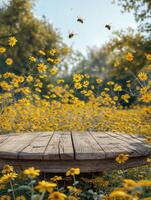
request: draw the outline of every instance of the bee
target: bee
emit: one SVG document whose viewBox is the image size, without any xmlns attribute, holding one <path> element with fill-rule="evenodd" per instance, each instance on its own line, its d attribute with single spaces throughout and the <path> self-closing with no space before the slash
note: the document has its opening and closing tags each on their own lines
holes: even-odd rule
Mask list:
<svg viewBox="0 0 151 200">
<path fill-rule="evenodd" d="M 84 23 L 84 19 L 82 17 L 78 16 L 77 18 L 77 22 L 84 24 L 82 23 Z"/>
<path fill-rule="evenodd" d="M 108 28 L 106 29 L 111 30 L 111 25 L 107 24 L 106 23 L 105 28 Z"/>
<path fill-rule="evenodd" d="M 73 32 L 69 32 L 68 37 L 70 39 L 72 38 L 77 34 Z"/>
</svg>

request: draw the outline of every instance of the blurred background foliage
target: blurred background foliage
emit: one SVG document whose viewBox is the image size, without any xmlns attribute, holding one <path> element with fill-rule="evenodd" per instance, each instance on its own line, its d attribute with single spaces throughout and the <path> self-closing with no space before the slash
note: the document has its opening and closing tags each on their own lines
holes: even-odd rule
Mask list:
<svg viewBox="0 0 151 200">
<path fill-rule="evenodd" d="M 92 47 L 88 48 L 87 56 L 82 55 L 82 53 L 73 51 L 71 48 L 67 55 L 65 51 L 58 51 L 56 56 L 61 58 L 62 62 L 56 66 L 59 68 L 59 74 L 56 78 L 64 77 L 67 83 L 71 83 L 73 74 L 78 73 L 91 74 L 90 84 L 97 85 L 93 78 L 94 77 L 106 80 L 105 82 L 112 80 L 120 83 L 125 90 L 126 88 L 125 81 L 134 79 L 136 74 L 140 71 L 147 65 L 147 61 L 145 58 L 145 53 L 151 53 L 151 0 L 114 0 L 113 3 L 117 3 L 121 8 L 123 12 L 129 12 L 133 11 L 139 27 L 137 31 L 130 28 L 127 30 L 118 30 L 114 32 L 111 39 L 100 48 Z M 40 19 L 34 16 L 33 9 L 36 2 L 35 0 L 9 0 L 9 3 L 3 4 L 0 10 L 0 45 L 6 47 L 7 47 L 7 42 L 8 36 L 13 35 L 17 38 L 18 42 L 13 52 L 8 50 L 5 57 L 13 57 L 14 65 L 11 70 L 16 73 L 20 74 L 29 72 L 28 61 L 29 56 L 33 55 L 34 57 L 38 57 L 37 53 L 40 49 L 47 53 L 51 48 L 60 49 L 68 48 L 67 46 L 63 41 L 63 39 L 58 31 L 54 28 L 52 24 L 48 23 L 46 18 Z M 8 67 L 5 63 L 5 59 L 0 59 L 1 73 L 6 72 Z M 135 56 L 133 62 L 128 61 L 123 57 L 129 52 Z M 53 66 L 49 62 L 50 67 Z"/>
</svg>

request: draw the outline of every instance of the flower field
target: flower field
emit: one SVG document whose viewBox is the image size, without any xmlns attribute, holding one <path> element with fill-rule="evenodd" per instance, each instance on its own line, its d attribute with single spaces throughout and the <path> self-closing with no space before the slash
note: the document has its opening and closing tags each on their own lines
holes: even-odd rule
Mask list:
<svg viewBox="0 0 151 200">
<path fill-rule="evenodd" d="M 70 130 L 87 131 L 85 130 L 104 131 L 116 131 L 130 133 L 144 134 L 149 135 L 151 132 L 151 108 L 150 104 L 151 100 L 151 82 L 150 78 L 151 64 L 151 54 L 146 54 L 146 60 L 148 61 L 148 65 L 140 73 L 136 75 L 132 84 L 130 80 L 128 80 L 124 83 L 127 87 L 127 91 L 123 90 L 121 85 L 113 81 L 104 82 L 104 80 L 97 78 L 93 78 L 93 85 L 91 80 L 91 76 L 87 74 L 74 74 L 71 82 L 68 84 L 65 79 L 58 78 L 59 70 L 56 65 L 62 60 L 58 57 L 54 58 L 58 51 L 70 51 L 67 49 L 62 49 L 60 50 L 52 49 L 48 52 L 44 52 L 40 50 L 36 53 L 40 56 L 36 57 L 30 56 L 27 64 L 31 71 L 27 74 L 18 75 L 10 71 L 13 67 L 13 58 L 5 58 L 6 47 L 0 47 L 0 56 L 4 57 L 10 70 L 0 75 L 0 86 L 1 90 L 0 99 L 0 129 L 1 133 L 37 131 Z M 7 40 L 11 50 L 17 45 L 17 40 L 15 37 L 11 37 Z M 127 53 L 124 58 L 130 62 L 133 62 L 134 57 L 131 53 Z M 135 98 L 135 104 L 129 105 L 131 98 Z M 49 62 L 53 62 L 53 66 L 51 68 Z M 130 86 L 135 84 L 135 88 Z"/>
<path fill-rule="evenodd" d="M 0 200 L 151 200 L 151 156 L 149 146 L 151 142 L 151 25 L 151 2 L 147 0 L 131 0 L 97 1 L 70 1 L 64 0 L 56 4 L 57 0 L 53 1 L 31 0 L 5 0 L 0 2 L 0 149 Z M 45 173 L 41 170 L 48 171 L 63 169 L 64 174 Z M 86 18 L 74 15 L 82 11 Z M 90 45 L 85 53 L 86 42 Z M 94 173 L 84 173 L 86 167 L 88 172 L 96 171 Z M 123 10 L 119 14 L 118 10 L 119 5 Z M 67 33 L 67 28 L 75 29 Z M 104 136 L 97 135 L 105 131 Z M 99 163 L 92 169 L 93 163 Z M 132 11 L 132 16 L 125 13 Z M 10 133 L 15 133 L 12 140 Z M 106 169 L 113 169 L 115 163 L 115 170 L 111 171 Z M 110 18 L 114 24 L 108 23 Z M 87 133 L 82 137 L 81 134 L 85 132 Z M 106 171 L 98 173 L 101 169 Z M 73 136 L 78 132 L 78 137 Z M 42 163 L 48 163 L 47 167 Z M 108 37 L 107 43 L 104 40 Z M 44 136 L 42 132 L 47 132 Z M 28 138 L 26 133 L 30 133 Z M 33 167 L 33 163 L 38 164 Z M 67 166 L 72 167 L 67 170 Z"/>
<path fill-rule="evenodd" d="M 92 85 L 90 75 L 86 74 L 73 74 L 72 81 L 69 85 L 65 79 L 58 78 L 59 71 L 57 66 L 62 60 L 58 57 L 54 59 L 53 56 L 60 50 L 52 49 L 48 52 L 38 50 L 39 57 L 30 56 L 28 61 L 31 71 L 27 74 L 18 75 L 10 71 L 14 64 L 13 58 L 5 58 L 5 57 L 6 48 L 0 46 L 0 56 L 4 57 L 10 70 L 0 75 L 0 85 L 1 89 L 0 100 L 0 128 L 1 134 L 15 132 L 22 134 L 22 132 L 30 132 L 45 131 L 54 131 L 58 130 L 67 131 L 71 130 L 82 131 L 109 131 L 125 133 L 141 134 L 146 137 L 147 142 L 150 142 L 151 126 L 151 82 L 150 78 L 151 62 L 151 54 L 146 54 L 148 65 L 140 72 L 134 77 L 135 87 L 131 88 L 131 81 L 126 81 L 127 91 L 123 90 L 121 85 L 113 81 L 104 82 L 104 80 L 99 78 L 95 78 Z M 150 166 L 128 170 L 122 170 L 122 164 L 128 160 L 129 155 L 120 154 L 115 160 L 119 165 L 119 171 L 114 172 L 109 175 L 105 173 L 100 176 L 91 176 L 90 178 L 81 176 L 77 178 L 80 173 L 80 169 L 70 169 L 65 176 L 55 176 L 48 180 L 42 180 L 37 178 L 41 172 L 33 167 L 25 170 L 20 174 L 16 173 L 12 166 L 5 165 L 0 179 L 1 196 L 1 200 L 12 200 L 39 199 L 62 200 L 66 199 L 70 200 L 85 199 L 116 200 L 120 199 L 131 200 L 149 200 L 151 195 Z M 17 39 L 11 36 L 8 40 L 9 48 L 13 50 L 17 44 Z M 135 58 L 130 52 L 124 56 L 131 63 Z M 136 99 L 135 104 L 129 105 L 129 102 L 132 97 Z M 49 62 L 53 62 L 53 66 L 49 68 Z M 150 158 L 147 159 L 149 166 L 150 164 Z"/>
</svg>

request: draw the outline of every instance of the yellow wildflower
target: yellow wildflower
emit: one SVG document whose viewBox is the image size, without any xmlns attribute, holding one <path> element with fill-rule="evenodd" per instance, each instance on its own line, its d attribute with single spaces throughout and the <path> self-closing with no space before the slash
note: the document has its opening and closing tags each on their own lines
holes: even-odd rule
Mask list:
<svg viewBox="0 0 151 200">
<path fill-rule="evenodd" d="M 55 67 L 53 67 L 50 71 L 51 75 L 56 75 L 58 73 L 58 69 Z"/>
<path fill-rule="evenodd" d="M 47 55 L 46 54 L 43 50 L 39 50 L 38 53 L 43 56 Z"/>
<path fill-rule="evenodd" d="M 26 200 L 26 197 L 22 195 L 21 196 L 17 196 L 15 200 Z"/>
<path fill-rule="evenodd" d="M 7 65 L 12 65 L 13 63 L 13 59 L 9 58 L 7 58 L 5 62 Z"/>
<path fill-rule="evenodd" d="M 36 62 L 36 58 L 34 56 L 30 56 L 29 59 L 29 61 L 34 62 Z"/>
<path fill-rule="evenodd" d="M 6 164 L 3 168 L 2 173 L 5 173 L 3 174 L 13 172 L 14 170 L 13 166 L 7 165 Z"/>
<path fill-rule="evenodd" d="M 9 46 L 13 47 L 14 46 L 16 45 L 17 41 L 18 40 L 14 37 L 9 37 L 8 42 Z"/>
<path fill-rule="evenodd" d="M 6 48 L 2 47 L 0 47 L 0 54 L 2 54 L 6 52 Z"/>
<path fill-rule="evenodd" d="M 65 200 L 67 197 L 65 194 L 57 191 L 52 193 L 51 193 L 48 198 L 48 200 Z"/>
<path fill-rule="evenodd" d="M 40 192 L 42 193 L 47 191 L 48 192 L 52 192 L 53 188 L 54 188 L 58 185 L 57 184 L 45 181 L 46 180 L 43 180 L 37 183 L 39 184 L 34 188 L 36 189 Z"/>
<path fill-rule="evenodd" d="M 151 61 L 151 54 L 147 54 L 146 57 L 147 60 L 150 61 Z"/>
<path fill-rule="evenodd" d="M 138 79 L 141 81 L 145 81 L 149 78 L 148 77 L 147 73 L 143 72 L 140 72 L 138 75 Z"/>
<path fill-rule="evenodd" d="M 26 79 L 27 81 L 28 82 L 32 82 L 33 80 L 33 78 L 30 74 L 29 77 L 28 75 Z"/>
<path fill-rule="evenodd" d="M 2 195 L 0 198 L 0 200 L 11 200 L 11 197 L 8 195 Z"/>
<path fill-rule="evenodd" d="M 49 52 L 50 55 L 55 55 L 57 51 L 56 49 L 51 49 Z"/>
<path fill-rule="evenodd" d="M 120 164 L 124 163 L 129 159 L 129 155 L 127 154 L 119 154 L 116 158 L 116 162 Z"/>
<path fill-rule="evenodd" d="M 55 182 L 62 180 L 62 176 L 55 176 L 50 179 Z"/>
<path fill-rule="evenodd" d="M 112 90 L 117 91 L 122 91 L 122 87 L 118 84 L 115 84 L 114 87 L 114 89 Z"/>
<path fill-rule="evenodd" d="M 66 176 L 70 176 L 71 175 L 72 176 L 81 174 L 80 173 L 80 169 L 78 168 L 73 168 L 69 169 L 66 173 Z"/>
<path fill-rule="evenodd" d="M 40 73 L 41 71 L 41 73 L 46 71 L 47 67 L 45 64 L 41 63 L 37 65 L 39 66 L 37 68 Z"/>
<path fill-rule="evenodd" d="M 134 57 L 133 54 L 128 52 L 125 57 L 127 59 L 125 60 L 132 61 L 133 61 Z"/>
<path fill-rule="evenodd" d="M 30 178 L 34 178 L 38 176 L 39 176 L 40 172 L 40 170 L 38 169 L 36 169 L 33 167 L 29 168 L 24 170 L 24 174 L 29 176 Z"/>
</svg>

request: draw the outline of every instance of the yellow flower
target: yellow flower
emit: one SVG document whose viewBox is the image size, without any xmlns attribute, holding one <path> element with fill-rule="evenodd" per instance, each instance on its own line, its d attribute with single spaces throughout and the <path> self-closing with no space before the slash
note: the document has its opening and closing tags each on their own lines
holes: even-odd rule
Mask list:
<svg viewBox="0 0 151 200">
<path fill-rule="evenodd" d="M 74 87 L 77 89 L 81 89 L 82 88 L 82 84 L 77 82 L 77 83 L 74 84 Z"/>
<path fill-rule="evenodd" d="M 29 176 L 30 178 L 34 178 L 38 176 L 39 176 L 40 172 L 40 170 L 38 169 L 36 169 L 33 167 L 29 168 L 24 170 L 24 174 Z"/>
<path fill-rule="evenodd" d="M 37 68 L 40 73 L 41 71 L 41 73 L 46 71 L 47 67 L 45 64 L 41 63 L 37 65 L 39 66 Z"/>
<path fill-rule="evenodd" d="M 6 52 L 6 48 L 2 47 L 0 47 L 0 54 L 1 54 Z"/>
<path fill-rule="evenodd" d="M 151 143 L 151 137 L 147 137 L 146 140 L 146 142 Z"/>
<path fill-rule="evenodd" d="M 7 58 L 5 62 L 7 65 L 12 65 L 13 64 L 13 60 L 11 58 Z"/>
<path fill-rule="evenodd" d="M 137 182 L 137 186 L 146 187 L 150 187 L 151 185 L 151 180 L 141 180 Z"/>
<path fill-rule="evenodd" d="M 1 183 L 10 182 L 8 181 L 13 180 L 17 177 L 17 173 L 13 172 L 5 174 L 0 178 L 0 180 Z"/>
<path fill-rule="evenodd" d="M 63 79 L 59 79 L 58 81 L 57 79 L 57 84 L 65 83 L 64 82 L 64 80 Z"/>
<path fill-rule="evenodd" d="M 125 189 L 129 190 L 136 186 L 136 182 L 133 180 L 129 179 L 125 179 L 123 184 L 124 188 L 127 188 Z"/>
<path fill-rule="evenodd" d="M 140 88 L 140 93 L 143 94 L 147 93 L 147 92 L 149 88 L 148 86 L 143 86 L 145 87 Z"/>
<path fill-rule="evenodd" d="M 50 200 L 64 200 L 68 197 L 63 193 L 59 192 L 54 192 L 50 194 L 48 198 Z"/>
<path fill-rule="evenodd" d="M 130 197 L 132 196 L 128 194 L 124 191 L 120 190 L 116 190 L 112 192 L 111 193 L 109 196 L 110 198 L 115 199 L 129 200 L 133 199 Z"/>
<path fill-rule="evenodd" d="M 45 191 L 50 192 L 52 192 L 53 188 L 57 186 L 57 184 L 49 182 L 43 180 L 43 181 L 38 182 L 38 185 L 34 188 L 36 189 L 40 192 L 42 193 L 43 192 L 47 192 Z"/>
<path fill-rule="evenodd" d="M 151 64 L 146 67 L 148 68 L 146 69 L 151 70 Z"/>
<path fill-rule="evenodd" d="M 30 56 L 29 59 L 29 61 L 34 62 L 36 62 L 36 58 L 34 56 Z"/>
<path fill-rule="evenodd" d="M 66 173 L 66 176 L 70 176 L 71 175 L 72 176 L 81 174 L 80 173 L 80 169 L 78 168 L 73 168 L 69 169 Z"/>
<path fill-rule="evenodd" d="M 74 74 L 73 77 L 73 81 L 76 82 L 80 82 L 82 79 L 83 78 L 81 74 Z"/>
<path fill-rule="evenodd" d="M 54 61 L 55 60 L 51 58 L 47 58 L 48 63 L 49 62 L 52 62 L 53 64 Z"/>
<path fill-rule="evenodd" d="M 119 154 L 116 158 L 116 162 L 120 164 L 124 163 L 129 159 L 129 155 L 127 154 Z"/>
<path fill-rule="evenodd" d="M 51 75 L 56 75 L 58 73 L 58 69 L 54 67 L 50 70 Z"/>
<path fill-rule="evenodd" d="M 55 176 L 50 179 L 55 182 L 62 180 L 62 176 Z"/>
<path fill-rule="evenodd" d="M 140 72 L 138 75 L 138 79 L 142 81 L 144 81 L 148 79 L 148 77 L 147 73 L 143 72 Z"/>
<path fill-rule="evenodd" d="M 8 42 L 9 46 L 13 47 L 14 46 L 16 45 L 17 41 L 18 40 L 14 37 L 9 37 Z"/>
<path fill-rule="evenodd" d="M 83 83 L 83 87 L 88 87 L 89 83 L 88 81 L 84 81 Z"/>
<path fill-rule="evenodd" d="M 7 165 L 6 164 L 3 168 L 2 173 L 5 173 L 3 174 L 13 172 L 14 170 L 13 166 Z"/>
<path fill-rule="evenodd" d="M 61 60 L 60 58 L 56 58 L 56 60 L 55 58 L 53 62 L 55 63 L 53 64 L 58 64 L 62 61 Z"/>
<path fill-rule="evenodd" d="M 146 57 L 147 60 L 150 61 L 151 61 L 151 54 L 147 54 Z"/>
<path fill-rule="evenodd" d="M 40 50 L 39 49 L 38 53 L 43 56 L 47 55 L 46 54 L 44 51 Z"/>
<path fill-rule="evenodd" d="M 114 89 L 112 90 L 117 91 L 122 91 L 122 87 L 118 84 L 115 84 L 114 87 Z"/>
<path fill-rule="evenodd" d="M 132 61 L 133 61 L 134 57 L 132 53 L 127 53 L 125 57 L 127 59 L 125 60 Z"/>
<path fill-rule="evenodd" d="M 81 190 L 73 186 L 67 186 L 68 190 L 72 193 L 77 193 L 75 194 L 81 193 Z"/>
<path fill-rule="evenodd" d="M 11 197 L 7 195 L 2 195 L 0 198 L 0 200 L 11 200 Z"/>
<path fill-rule="evenodd" d="M 28 82 L 32 82 L 33 80 L 33 78 L 30 74 L 29 77 L 28 75 L 26 79 L 27 81 Z"/>
<path fill-rule="evenodd" d="M 26 200 L 26 197 L 22 195 L 21 196 L 17 196 L 15 200 Z"/>
<path fill-rule="evenodd" d="M 96 79 L 96 81 L 99 85 L 100 84 L 104 81 L 101 79 Z"/>
<path fill-rule="evenodd" d="M 55 55 L 57 51 L 56 49 L 51 49 L 49 52 L 50 55 Z"/>
<path fill-rule="evenodd" d="M 147 103 L 151 102 L 151 92 L 150 92 L 143 94 L 140 99 L 141 100 L 146 103 Z"/>
<path fill-rule="evenodd" d="M 129 94 L 125 94 L 121 96 L 121 100 L 122 98 L 127 104 L 129 102 L 130 96 Z"/>
</svg>

